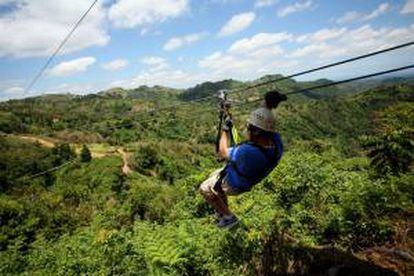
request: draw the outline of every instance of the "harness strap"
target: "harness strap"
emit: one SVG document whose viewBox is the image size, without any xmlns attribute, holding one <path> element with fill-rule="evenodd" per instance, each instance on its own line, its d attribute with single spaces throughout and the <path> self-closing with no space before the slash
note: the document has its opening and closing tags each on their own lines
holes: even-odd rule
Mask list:
<svg viewBox="0 0 414 276">
<path fill-rule="evenodd" d="M 228 166 L 228 164 L 226 164 L 226 166 L 220 171 L 218 180 L 217 181 L 215 184 L 213 189 L 217 192 L 223 192 L 222 187 L 221 185 L 226 175 L 226 170 Z"/>
<path fill-rule="evenodd" d="M 220 171 L 219 176 L 219 177 L 214 186 L 212 189 L 212 192 L 222 198 L 223 202 L 227 205 L 228 205 L 227 198 L 223 189 L 222 186 L 223 181 L 226 175 L 226 169 L 228 165 L 227 165 Z"/>
<path fill-rule="evenodd" d="M 259 176 L 255 176 L 254 178 L 241 172 L 238 167 L 236 162 L 229 160 L 224 168 L 220 171 L 219 176 L 219 177 L 213 188 L 216 193 L 220 195 L 220 194 L 224 194 L 224 192 L 221 185 L 223 181 L 227 174 L 227 169 L 230 165 L 233 168 L 238 175 L 251 181 L 253 181 L 257 178 L 261 178 L 266 175 L 273 166 L 278 161 L 278 157 L 277 159 L 279 148 L 275 147 L 276 154 L 275 155 L 271 154 L 268 153 L 267 149 L 262 146 L 257 144 L 250 141 L 246 142 L 240 143 L 235 146 L 235 148 L 244 144 L 247 144 L 255 147 L 259 149 L 268 162 L 271 166 L 263 171 Z"/>
</svg>

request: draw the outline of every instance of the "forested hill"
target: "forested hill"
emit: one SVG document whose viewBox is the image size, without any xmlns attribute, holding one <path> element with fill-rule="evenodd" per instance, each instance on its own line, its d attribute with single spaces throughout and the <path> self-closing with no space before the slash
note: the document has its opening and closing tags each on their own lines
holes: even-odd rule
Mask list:
<svg viewBox="0 0 414 276">
<path fill-rule="evenodd" d="M 213 212 L 197 192 L 199 184 L 214 170 L 221 166 L 214 153 L 217 118 L 217 105 L 214 99 L 194 102 L 190 100 L 208 96 L 222 88 L 240 88 L 250 84 L 230 80 L 221 82 L 201 84 L 185 91 L 158 87 L 140 87 L 132 90 L 116 89 L 86 96 L 52 95 L 0 103 L 0 275 L 31 274 L 50 275 L 69 274 L 108 275 L 281 275 L 292 274 L 315 275 L 409 275 L 414 273 L 413 237 L 414 145 L 414 85 L 409 82 L 378 80 L 361 89 L 352 84 L 292 97 L 277 109 L 278 127 L 285 144 L 286 152 L 276 170 L 250 192 L 229 200 L 230 204 L 241 220 L 239 225 L 227 231 L 220 230 L 214 225 Z M 257 105 L 246 101 L 256 99 L 272 88 L 285 92 L 329 81 L 324 79 L 305 83 L 286 80 L 275 85 L 229 95 L 238 104 L 233 107 L 235 122 L 242 137 L 247 116 Z M 279 76 L 265 76 L 261 81 Z M 172 104 L 172 109 L 161 109 Z"/>
</svg>

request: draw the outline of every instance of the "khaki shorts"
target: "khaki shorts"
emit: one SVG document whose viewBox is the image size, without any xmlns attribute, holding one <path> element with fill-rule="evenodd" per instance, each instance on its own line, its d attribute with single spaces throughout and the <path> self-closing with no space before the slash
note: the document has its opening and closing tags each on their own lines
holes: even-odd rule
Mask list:
<svg viewBox="0 0 414 276">
<path fill-rule="evenodd" d="M 214 191 L 214 187 L 219 178 L 220 172 L 224 169 L 222 168 L 217 170 L 216 170 L 212 173 L 210 175 L 208 179 L 207 179 L 203 182 L 202 183 L 199 188 L 200 193 L 207 196 L 211 196 L 217 193 Z M 223 179 L 221 186 L 225 194 L 231 196 L 240 194 L 242 193 L 234 189 L 224 180 Z"/>
</svg>

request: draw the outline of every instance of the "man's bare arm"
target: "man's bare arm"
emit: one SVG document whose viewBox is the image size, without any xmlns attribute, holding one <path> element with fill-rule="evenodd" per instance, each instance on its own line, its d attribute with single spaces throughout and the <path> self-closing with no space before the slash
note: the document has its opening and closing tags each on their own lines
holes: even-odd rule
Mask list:
<svg viewBox="0 0 414 276">
<path fill-rule="evenodd" d="M 228 136 L 227 132 L 223 131 L 222 131 L 219 144 L 219 153 L 222 158 L 227 159 L 228 157 Z"/>
</svg>

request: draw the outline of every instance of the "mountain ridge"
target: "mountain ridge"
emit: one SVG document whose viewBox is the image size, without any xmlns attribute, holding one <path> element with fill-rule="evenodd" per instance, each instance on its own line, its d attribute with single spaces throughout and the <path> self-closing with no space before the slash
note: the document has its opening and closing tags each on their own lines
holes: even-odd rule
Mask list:
<svg viewBox="0 0 414 276">
<path fill-rule="evenodd" d="M 88 98 L 101 97 L 105 98 L 144 99 L 150 99 L 158 96 L 165 99 L 175 97 L 179 100 L 188 101 L 214 95 L 218 90 L 225 89 L 229 90 L 246 87 L 260 83 L 283 78 L 284 76 L 280 74 L 269 74 L 252 81 L 243 81 L 231 79 L 226 79 L 218 81 L 206 81 L 185 89 L 179 89 L 158 85 L 149 86 L 143 85 L 134 88 L 128 89 L 120 87 L 114 87 L 94 93 L 83 94 L 83 95 L 68 93 L 57 93 L 34 96 L 18 99 L 10 99 L 0 102 L 17 101 L 25 100 L 29 101 L 33 99 L 57 97 L 61 96 L 69 98 Z M 336 94 L 350 89 L 359 91 L 366 90 L 385 84 L 406 83 L 414 83 L 414 75 L 403 75 L 399 76 L 382 77 L 364 80 L 342 85 L 332 88 L 323 90 L 328 91 L 332 94 Z M 333 80 L 321 78 L 310 81 L 297 81 L 293 79 L 289 79 L 263 86 L 266 87 L 273 87 L 277 89 L 278 84 L 281 84 L 292 89 L 300 89 L 309 86 L 319 85 L 333 82 Z M 304 95 L 312 99 L 324 97 L 318 92 L 305 92 Z"/>
</svg>

